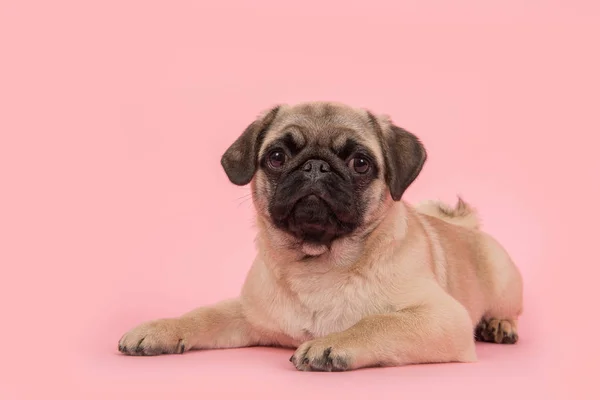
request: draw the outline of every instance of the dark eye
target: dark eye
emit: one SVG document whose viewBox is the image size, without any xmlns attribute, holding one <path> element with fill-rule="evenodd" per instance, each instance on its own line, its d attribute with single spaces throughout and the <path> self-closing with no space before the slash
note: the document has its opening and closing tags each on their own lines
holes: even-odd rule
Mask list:
<svg viewBox="0 0 600 400">
<path fill-rule="evenodd" d="M 369 171 L 370 166 L 369 161 L 365 158 L 358 156 L 360 157 L 355 157 L 351 159 L 348 165 L 351 168 L 356 172 L 360 174 L 364 174 Z"/>
<path fill-rule="evenodd" d="M 284 152 L 280 150 L 275 150 L 268 154 L 268 162 L 271 167 L 275 169 L 277 169 L 281 168 L 284 164 L 286 160 L 286 156 Z"/>
</svg>

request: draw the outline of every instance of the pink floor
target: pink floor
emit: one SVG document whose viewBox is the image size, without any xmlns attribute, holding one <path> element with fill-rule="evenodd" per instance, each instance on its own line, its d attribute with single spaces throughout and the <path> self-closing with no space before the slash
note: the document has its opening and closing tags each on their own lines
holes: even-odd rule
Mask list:
<svg viewBox="0 0 600 400">
<path fill-rule="evenodd" d="M 343 398 L 347 399 L 390 398 L 402 398 L 435 399 L 439 398 L 492 399 L 504 399 L 512 392 L 512 398 L 558 398 L 556 381 L 543 379 L 556 379 L 556 365 L 536 340 L 537 334 L 525 324 L 522 331 L 523 339 L 517 346 L 484 344 L 478 346 L 479 362 L 475 364 L 424 365 L 381 369 L 368 369 L 344 373 L 302 373 L 295 370 L 289 362 L 290 350 L 265 348 L 205 351 L 158 357 L 130 357 L 118 355 L 115 350 L 116 329 L 98 330 L 97 335 L 73 342 L 77 349 L 67 348 L 57 354 L 52 349 L 53 359 L 44 359 L 42 366 L 31 359 L 25 363 L 24 375 L 18 385 L 13 381 L 13 394 L 29 394 L 25 398 L 33 398 L 52 393 L 70 398 L 91 399 L 114 399 L 129 398 L 160 399 L 172 398 L 185 399 L 239 397 L 273 399 L 320 399 Z M 35 354 L 44 353 L 41 349 Z"/>
<path fill-rule="evenodd" d="M 365 399 L 376 395 L 385 398 L 434 398 L 456 396 L 463 391 L 467 398 L 505 399 L 507 390 L 516 391 L 522 396 L 536 396 L 551 393 L 543 382 L 544 366 L 540 361 L 540 353 L 529 339 L 516 346 L 504 346 L 482 345 L 478 347 L 480 363 L 468 365 L 431 365 L 365 370 L 346 373 L 300 373 L 295 370 L 288 361 L 291 351 L 279 349 L 254 349 L 225 350 L 189 353 L 181 357 L 173 356 L 158 358 L 132 358 L 101 354 L 91 360 L 74 376 L 73 386 L 82 385 L 78 392 L 82 397 L 94 396 L 98 398 L 120 397 L 125 393 L 145 394 L 151 398 L 165 398 L 174 395 L 184 399 L 201 398 L 237 397 L 245 394 L 251 398 L 324 399 L 329 398 Z"/>
</svg>

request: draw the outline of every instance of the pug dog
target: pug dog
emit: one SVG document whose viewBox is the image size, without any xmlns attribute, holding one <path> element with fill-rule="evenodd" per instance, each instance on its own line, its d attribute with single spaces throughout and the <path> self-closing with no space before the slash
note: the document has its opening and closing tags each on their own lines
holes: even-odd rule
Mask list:
<svg viewBox="0 0 600 400">
<path fill-rule="evenodd" d="M 518 342 L 517 320 L 522 311 L 522 277 L 504 248 L 492 237 L 480 230 L 477 212 L 460 198 L 454 207 L 432 200 L 412 206 L 403 201 L 403 194 L 419 174 L 428 156 L 418 137 L 394 124 L 388 117 L 336 103 L 316 102 L 293 105 L 281 105 L 269 110 L 253 121 L 222 156 L 222 167 L 234 185 L 250 185 L 256 214 L 258 252 L 238 298 L 199 308 L 179 317 L 146 322 L 125 333 L 117 347 L 122 354 L 144 356 L 185 352 L 194 349 L 238 348 L 252 346 L 275 346 L 295 349 L 290 361 L 299 371 L 342 371 L 379 366 L 397 366 L 420 363 L 476 362 L 475 341 L 511 344 Z"/>
</svg>

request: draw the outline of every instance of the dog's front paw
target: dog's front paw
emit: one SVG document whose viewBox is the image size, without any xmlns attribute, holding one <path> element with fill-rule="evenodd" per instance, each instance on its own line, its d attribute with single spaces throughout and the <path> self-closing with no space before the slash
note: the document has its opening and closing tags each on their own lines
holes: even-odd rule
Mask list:
<svg viewBox="0 0 600 400">
<path fill-rule="evenodd" d="M 344 371 L 353 369 L 351 351 L 344 347 L 343 343 L 330 337 L 323 338 L 314 340 L 303 343 L 296 351 L 290 360 L 299 371 Z"/>
<path fill-rule="evenodd" d="M 164 354 L 183 353 L 188 347 L 185 339 L 182 334 L 180 323 L 177 319 L 163 319 L 144 323 L 126 333 L 120 340 L 118 345 L 118 349 L 121 353 L 129 355 L 150 356 Z"/>
</svg>

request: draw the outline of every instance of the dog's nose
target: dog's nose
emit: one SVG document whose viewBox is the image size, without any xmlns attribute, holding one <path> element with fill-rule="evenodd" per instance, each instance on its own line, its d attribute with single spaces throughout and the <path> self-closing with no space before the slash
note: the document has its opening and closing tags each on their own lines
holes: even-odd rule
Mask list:
<svg viewBox="0 0 600 400">
<path fill-rule="evenodd" d="M 331 172 L 331 168 L 329 164 L 325 161 L 316 159 L 313 159 L 306 161 L 302 168 L 306 175 L 310 176 L 313 179 L 319 178 L 321 176 L 330 172 Z"/>
</svg>

